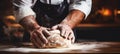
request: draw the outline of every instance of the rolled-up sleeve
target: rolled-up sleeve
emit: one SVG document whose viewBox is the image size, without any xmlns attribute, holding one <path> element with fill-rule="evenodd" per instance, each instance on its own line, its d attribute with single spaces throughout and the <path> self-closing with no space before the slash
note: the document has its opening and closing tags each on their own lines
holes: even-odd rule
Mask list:
<svg viewBox="0 0 120 54">
<path fill-rule="evenodd" d="M 17 23 L 18 22 L 22 19 L 27 16 L 32 15 L 35 17 L 36 17 L 36 14 L 35 13 L 31 8 L 34 2 L 35 1 L 29 0 L 13 0 L 14 10 L 14 14 L 16 18 Z"/>
<path fill-rule="evenodd" d="M 91 10 L 92 2 L 92 0 L 73 0 L 73 1 L 70 5 L 69 10 L 71 10 L 75 9 L 79 10 L 85 14 L 85 20 L 89 14 Z"/>
</svg>

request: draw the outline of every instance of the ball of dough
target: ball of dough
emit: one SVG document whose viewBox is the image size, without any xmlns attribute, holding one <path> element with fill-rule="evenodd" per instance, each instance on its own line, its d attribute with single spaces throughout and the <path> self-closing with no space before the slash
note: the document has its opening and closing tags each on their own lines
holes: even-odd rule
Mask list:
<svg viewBox="0 0 120 54">
<path fill-rule="evenodd" d="M 64 38 L 60 35 L 60 31 L 58 30 L 53 30 L 49 32 L 52 34 L 52 35 L 48 37 L 47 36 L 48 42 L 44 47 L 45 48 L 65 48 L 70 46 L 71 44 L 71 40 L 68 40 Z"/>
</svg>

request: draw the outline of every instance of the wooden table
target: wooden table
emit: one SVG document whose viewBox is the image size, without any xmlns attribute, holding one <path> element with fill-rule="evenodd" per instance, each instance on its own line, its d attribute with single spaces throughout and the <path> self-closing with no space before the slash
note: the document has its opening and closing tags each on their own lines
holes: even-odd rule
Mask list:
<svg viewBox="0 0 120 54">
<path fill-rule="evenodd" d="M 77 42 L 76 44 L 75 42 L 73 49 L 72 47 L 70 48 L 61 48 L 55 49 L 57 48 L 47 49 L 41 49 L 33 48 L 33 45 L 30 43 L 24 43 L 20 44 L 22 43 L 12 44 L 2 44 L 1 42 L 0 47 L 0 54 L 27 54 L 25 53 L 29 54 L 33 54 L 46 53 L 120 53 L 120 42 Z"/>
</svg>

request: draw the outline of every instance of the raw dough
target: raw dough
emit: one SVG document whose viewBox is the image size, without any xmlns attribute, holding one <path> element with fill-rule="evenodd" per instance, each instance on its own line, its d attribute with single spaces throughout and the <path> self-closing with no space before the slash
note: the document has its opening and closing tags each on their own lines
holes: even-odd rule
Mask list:
<svg viewBox="0 0 120 54">
<path fill-rule="evenodd" d="M 60 35 L 60 31 L 58 30 L 53 30 L 49 32 L 52 34 L 52 35 L 47 38 L 49 42 L 43 47 L 45 48 L 65 48 L 71 46 L 71 41 L 64 38 Z"/>
</svg>

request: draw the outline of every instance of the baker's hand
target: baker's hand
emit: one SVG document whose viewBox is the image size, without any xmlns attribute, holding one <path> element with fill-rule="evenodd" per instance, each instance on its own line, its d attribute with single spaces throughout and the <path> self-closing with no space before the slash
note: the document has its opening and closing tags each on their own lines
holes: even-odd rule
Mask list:
<svg viewBox="0 0 120 54">
<path fill-rule="evenodd" d="M 52 29 L 56 29 L 60 30 L 60 32 L 61 36 L 62 36 L 67 39 L 72 41 L 73 44 L 75 40 L 75 37 L 72 29 L 66 24 L 59 24 L 54 26 L 53 25 Z"/>
<path fill-rule="evenodd" d="M 36 29 L 35 30 L 30 32 L 31 38 L 30 39 L 33 44 L 38 48 L 39 48 L 43 47 L 47 42 L 48 44 L 48 40 L 45 38 L 51 35 L 50 34 L 48 31 L 48 28 L 42 27 L 40 27 Z"/>
</svg>

